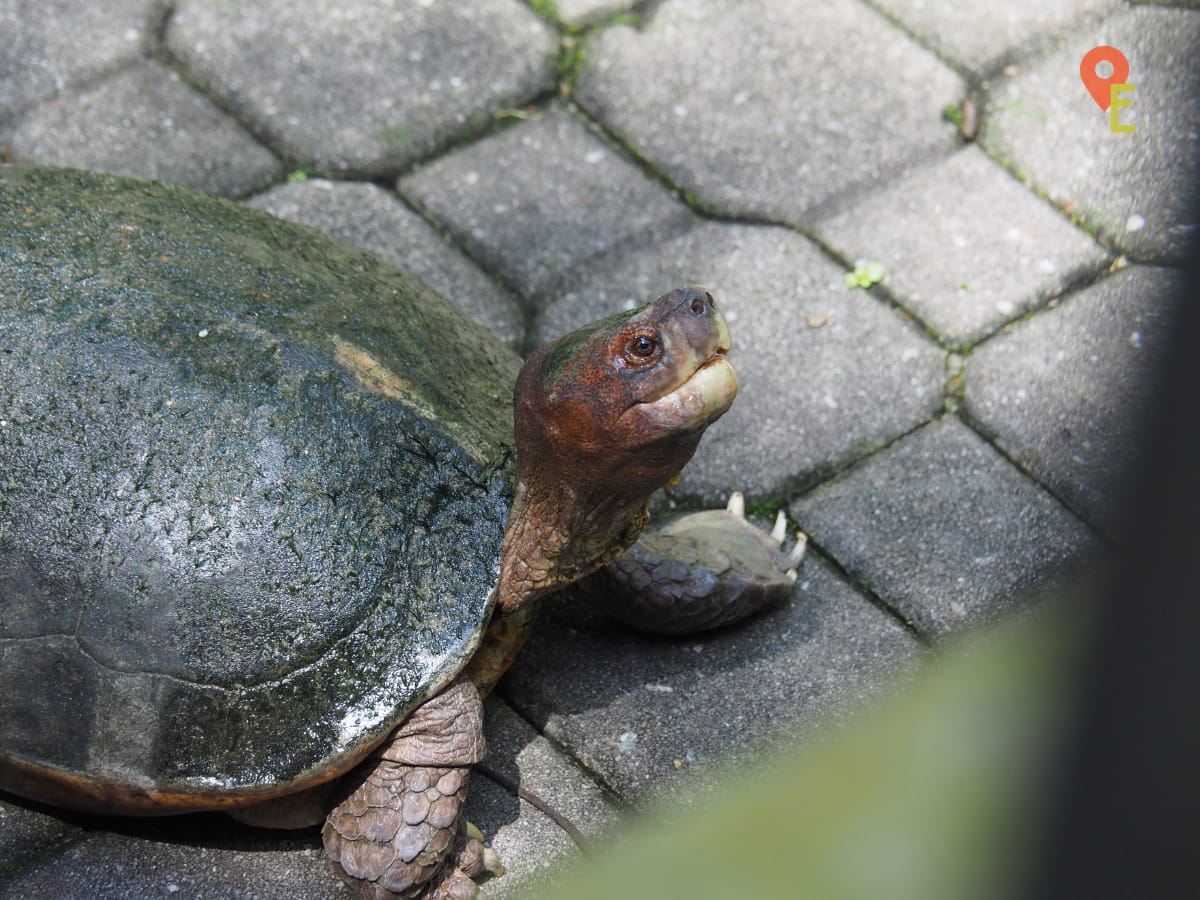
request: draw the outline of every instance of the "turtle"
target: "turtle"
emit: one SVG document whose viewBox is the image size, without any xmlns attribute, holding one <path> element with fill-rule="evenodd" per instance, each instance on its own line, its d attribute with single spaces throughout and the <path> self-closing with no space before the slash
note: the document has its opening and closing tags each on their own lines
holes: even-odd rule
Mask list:
<svg viewBox="0 0 1200 900">
<path fill-rule="evenodd" d="M 229 201 L 162 184 L 87 172 L 14 166 L 0 172 L 0 431 L 0 790 L 80 811 L 152 815 L 219 809 L 251 823 L 284 828 L 321 824 L 325 850 L 364 897 L 474 897 L 474 877 L 501 866 L 460 814 L 472 766 L 484 756 L 480 701 L 518 652 L 541 596 L 613 562 L 641 534 L 651 494 L 677 474 L 737 393 L 728 328 L 710 292 L 676 288 L 636 310 L 600 319 L 519 359 L 422 283 L 330 238 Z"/>
</svg>

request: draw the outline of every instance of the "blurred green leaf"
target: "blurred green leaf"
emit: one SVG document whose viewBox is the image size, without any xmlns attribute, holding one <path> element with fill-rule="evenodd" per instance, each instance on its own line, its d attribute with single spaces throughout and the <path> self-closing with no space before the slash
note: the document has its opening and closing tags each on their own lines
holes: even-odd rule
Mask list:
<svg viewBox="0 0 1200 900">
<path fill-rule="evenodd" d="M 1080 625 L 1063 609 L 989 636 L 969 638 L 933 654 L 912 684 L 847 730 L 784 752 L 762 769 L 730 771 L 727 785 L 684 809 L 663 810 L 629 828 L 615 844 L 535 898 L 583 900 L 798 898 L 831 900 L 988 900 L 1017 894 L 1046 815 L 1048 763 L 1072 687 Z"/>
</svg>

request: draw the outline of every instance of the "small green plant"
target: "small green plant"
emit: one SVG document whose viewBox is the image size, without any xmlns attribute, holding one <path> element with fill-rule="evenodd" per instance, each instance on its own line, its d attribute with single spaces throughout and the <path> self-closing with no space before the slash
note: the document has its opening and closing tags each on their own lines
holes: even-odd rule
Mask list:
<svg viewBox="0 0 1200 900">
<path fill-rule="evenodd" d="M 304 170 L 299 169 L 292 172 L 289 176 L 289 180 L 294 181 L 306 181 L 310 175 Z"/>
<path fill-rule="evenodd" d="M 561 17 L 556 4 L 550 0 L 530 0 L 530 6 L 534 12 L 552 24 L 559 24 Z"/>
<path fill-rule="evenodd" d="M 869 288 L 883 279 L 886 273 L 883 264 L 877 261 L 860 259 L 855 261 L 855 267 L 852 272 L 847 272 L 844 279 L 847 287 Z"/>
<path fill-rule="evenodd" d="M 568 34 L 561 39 L 559 58 L 556 63 L 556 74 L 560 85 L 570 88 L 584 67 L 585 61 L 585 53 L 583 45 L 576 36 Z"/>
</svg>

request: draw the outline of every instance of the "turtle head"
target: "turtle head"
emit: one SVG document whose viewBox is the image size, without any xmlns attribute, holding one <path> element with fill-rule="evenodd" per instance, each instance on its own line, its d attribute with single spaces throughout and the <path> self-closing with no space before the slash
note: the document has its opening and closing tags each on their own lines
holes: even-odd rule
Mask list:
<svg viewBox="0 0 1200 900">
<path fill-rule="evenodd" d="M 515 398 L 515 432 L 520 470 L 531 472 L 551 472 L 571 485 L 607 496 L 632 490 L 645 498 L 679 471 L 691 457 L 705 428 L 729 408 L 739 385 L 726 356 L 731 344 L 728 328 L 711 295 L 701 290 L 676 290 L 635 311 L 599 320 L 543 346 L 527 360 L 518 379 Z"/>
<path fill-rule="evenodd" d="M 726 356 L 731 346 L 728 328 L 710 293 L 698 288 L 674 291 L 637 310 L 602 319 L 543 346 L 527 360 L 516 382 L 514 427 L 517 450 L 517 491 L 505 538 L 497 602 L 502 612 L 511 612 L 534 595 L 577 579 L 605 564 L 636 539 L 647 517 L 646 504 L 652 492 L 672 479 L 692 456 L 705 429 L 730 407 L 739 385 Z"/>
</svg>

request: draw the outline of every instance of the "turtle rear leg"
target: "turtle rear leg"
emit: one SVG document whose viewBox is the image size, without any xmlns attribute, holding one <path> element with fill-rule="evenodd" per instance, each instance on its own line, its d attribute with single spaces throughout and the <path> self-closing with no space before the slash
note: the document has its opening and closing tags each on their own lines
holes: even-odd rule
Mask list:
<svg viewBox="0 0 1200 900">
<path fill-rule="evenodd" d="M 347 778 L 340 800 L 327 817 L 322 833 L 326 854 L 340 864 L 348 882 L 371 900 L 420 897 L 429 900 L 458 900 L 477 896 L 472 877 L 486 871 L 503 871 L 494 852 L 482 846 L 482 834 L 459 817 L 470 777 L 470 766 L 484 758 L 481 700 L 472 681 L 463 677 L 413 712 L 380 748 Z"/>
</svg>

